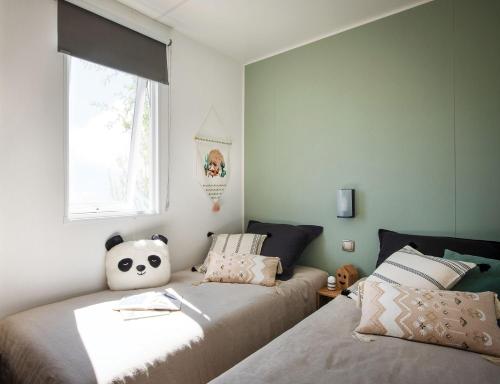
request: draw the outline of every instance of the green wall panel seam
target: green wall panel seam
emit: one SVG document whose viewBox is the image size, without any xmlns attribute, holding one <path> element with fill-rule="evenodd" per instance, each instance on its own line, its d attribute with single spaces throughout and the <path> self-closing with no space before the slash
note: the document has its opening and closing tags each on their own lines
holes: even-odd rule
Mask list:
<svg viewBox="0 0 500 384">
<path fill-rule="evenodd" d="M 452 56 L 451 60 L 452 70 L 452 99 L 453 97 L 452 106 L 452 113 L 453 135 L 453 145 L 454 167 L 454 230 L 455 238 L 457 235 L 457 152 L 456 129 L 456 45 L 455 43 L 456 39 L 455 22 L 456 24 L 455 11 L 455 4 L 453 0 L 451 0 L 451 11 L 452 43 Z"/>
</svg>

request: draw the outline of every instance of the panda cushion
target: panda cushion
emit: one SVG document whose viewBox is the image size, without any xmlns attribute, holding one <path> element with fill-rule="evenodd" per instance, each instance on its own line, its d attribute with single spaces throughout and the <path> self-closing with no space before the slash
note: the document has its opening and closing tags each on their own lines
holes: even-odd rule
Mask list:
<svg viewBox="0 0 500 384">
<path fill-rule="evenodd" d="M 170 281 L 171 271 L 169 253 L 167 243 L 167 238 L 161 235 L 153 235 L 151 240 L 146 240 L 130 241 L 124 242 L 121 236 L 117 235 L 109 238 L 105 245 L 107 250 L 106 257 L 106 272 L 108 285 L 111 290 L 127 290 L 156 287 L 165 285 Z"/>
</svg>

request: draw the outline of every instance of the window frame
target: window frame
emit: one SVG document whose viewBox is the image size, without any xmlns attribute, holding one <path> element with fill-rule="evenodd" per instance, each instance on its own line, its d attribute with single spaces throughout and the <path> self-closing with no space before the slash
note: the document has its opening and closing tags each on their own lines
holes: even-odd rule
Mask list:
<svg viewBox="0 0 500 384">
<path fill-rule="evenodd" d="M 64 151 L 64 182 L 65 186 L 64 197 L 64 223 L 78 221 L 100 219 L 108 219 L 128 217 L 151 216 L 160 214 L 160 196 L 161 192 L 160 185 L 160 160 L 159 147 L 160 143 L 159 104 L 159 84 L 152 80 L 144 79 L 151 82 L 152 128 L 151 132 L 152 144 L 152 211 L 147 211 L 124 208 L 110 209 L 99 209 L 97 206 L 95 211 L 74 213 L 70 212 L 70 206 L 69 201 L 70 195 L 69 178 L 70 180 L 69 153 L 69 94 L 71 62 L 72 55 L 63 54 L 63 87 Z M 140 81 L 140 76 L 135 75 Z"/>
</svg>

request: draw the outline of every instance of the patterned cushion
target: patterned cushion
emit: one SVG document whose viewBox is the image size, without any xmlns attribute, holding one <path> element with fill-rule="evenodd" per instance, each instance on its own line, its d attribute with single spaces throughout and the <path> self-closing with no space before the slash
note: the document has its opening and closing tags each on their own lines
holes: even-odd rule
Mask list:
<svg viewBox="0 0 500 384">
<path fill-rule="evenodd" d="M 212 235 L 212 243 L 208 254 L 203 263 L 203 264 L 194 267 L 199 272 L 206 273 L 209 260 L 210 252 L 215 252 L 221 254 L 231 254 L 235 253 L 246 254 L 260 254 L 264 240 L 266 239 L 267 235 L 257 234 L 246 234 L 217 234 Z"/>
<path fill-rule="evenodd" d="M 209 254 L 209 261 L 205 277 L 205 281 L 215 282 L 253 284 L 268 286 L 274 286 L 276 274 L 281 268 L 279 257 L 272 257 L 250 254 L 222 254 L 211 252 Z"/>
<path fill-rule="evenodd" d="M 447 260 L 442 258 L 424 255 L 410 246 L 407 246 L 389 256 L 366 280 L 370 281 L 383 282 L 417 288 L 446 290 L 451 288 L 459 281 L 463 278 L 468 271 L 474 268 L 476 264 L 467 262 Z"/>
<path fill-rule="evenodd" d="M 355 331 L 361 333 L 396 337 L 419 342 L 435 344 L 472 351 L 493 356 L 500 356 L 500 329 L 497 324 L 498 312 L 500 306 L 496 294 L 492 292 L 475 293 L 419 289 L 400 286 L 383 283 L 364 281 L 359 286 L 362 313 L 360 323 Z"/>
</svg>

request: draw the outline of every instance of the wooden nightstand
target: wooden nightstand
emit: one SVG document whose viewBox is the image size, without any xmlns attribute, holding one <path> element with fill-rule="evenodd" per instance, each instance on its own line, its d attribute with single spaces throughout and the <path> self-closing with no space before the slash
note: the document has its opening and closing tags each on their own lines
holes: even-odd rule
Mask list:
<svg viewBox="0 0 500 384">
<path fill-rule="evenodd" d="M 316 294 L 316 299 L 317 309 L 324 305 L 333 299 L 340 295 L 342 290 L 338 288 L 335 290 L 330 290 L 325 286 L 317 291 Z"/>
</svg>

